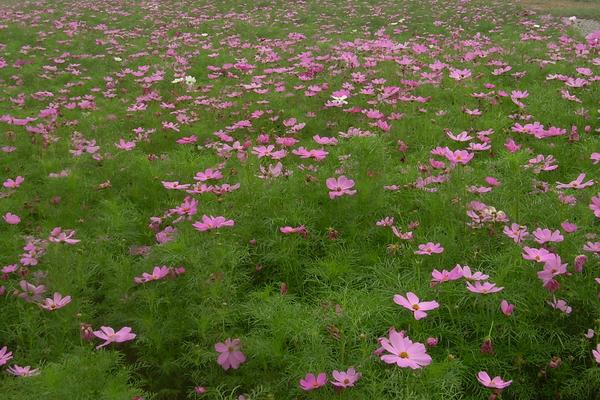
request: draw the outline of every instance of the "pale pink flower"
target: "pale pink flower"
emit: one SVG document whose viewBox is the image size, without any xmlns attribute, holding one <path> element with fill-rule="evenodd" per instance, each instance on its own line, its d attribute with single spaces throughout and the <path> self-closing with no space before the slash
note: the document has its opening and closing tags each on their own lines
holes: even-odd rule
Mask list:
<svg viewBox="0 0 600 400">
<path fill-rule="evenodd" d="M 444 250 L 440 243 L 439 243 L 427 242 L 429 243 L 421 244 L 417 247 L 420 249 L 414 252 L 416 254 L 423 255 L 441 254 Z"/>
<path fill-rule="evenodd" d="M 230 227 L 234 226 L 234 220 L 229 220 L 222 216 L 215 217 L 211 216 L 203 215 L 202 222 L 198 221 L 191 225 L 197 230 L 200 231 L 204 231 L 226 227 Z"/>
<path fill-rule="evenodd" d="M 51 232 L 48 238 L 49 242 L 60 243 L 75 244 L 80 242 L 80 240 L 75 239 L 72 237 L 76 234 L 75 230 L 65 230 L 63 231 L 61 227 L 55 227 Z"/>
<path fill-rule="evenodd" d="M 8 179 L 2 183 L 5 188 L 17 188 L 24 182 L 24 178 L 21 176 L 17 176 L 14 180 L 12 179 Z"/>
<path fill-rule="evenodd" d="M 246 361 L 246 356 L 242 353 L 241 348 L 241 344 L 240 339 L 232 339 L 228 338 L 223 342 L 217 343 L 214 347 L 216 351 L 220 353 L 217 359 L 217 363 L 225 370 L 227 370 L 231 368 L 235 369 L 239 368 L 240 365 Z"/>
<path fill-rule="evenodd" d="M 171 271 L 169 267 L 165 266 L 154 266 L 152 273 L 148 273 L 144 272 L 141 276 L 134 278 L 134 283 L 141 284 L 162 279 L 169 275 L 170 271 Z"/>
<path fill-rule="evenodd" d="M 100 326 L 100 330 L 93 332 L 94 336 L 100 339 L 106 341 L 95 348 L 98 349 L 108 345 L 112 343 L 120 343 L 133 340 L 136 336 L 136 334 L 132 332 L 132 327 L 122 327 L 119 331 L 115 332 L 113 328 L 104 326 Z"/>
<path fill-rule="evenodd" d="M 508 225 L 504 226 L 503 233 L 510 238 L 516 243 L 521 243 L 529 234 L 526 227 L 518 224 L 514 223 L 509 226 Z"/>
<path fill-rule="evenodd" d="M 125 141 L 125 140 L 121 138 L 118 143 L 115 143 L 115 147 L 116 147 L 122 150 L 129 151 L 133 150 L 136 146 L 136 142 L 134 141 Z"/>
<path fill-rule="evenodd" d="M 489 294 L 498 292 L 504 289 L 503 287 L 496 287 L 495 283 L 475 281 L 473 284 L 471 282 L 467 282 L 467 289 L 474 293 L 485 294 Z"/>
<path fill-rule="evenodd" d="M 329 190 L 329 195 L 330 199 L 334 199 L 341 196 L 346 195 L 352 195 L 356 194 L 357 190 L 350 190 L 354 187 L 355 183 L 353 180 L 349 179 L 343 175 L 337 178 L 328 178 L 326 181 L 326 185 Z"/>
<path fill-rule="evenodd" d="M 9 351 L 8 350 L 6 346 L 5 346 L 1 348 L 0 349 L 0 366 L 7 364 L 13 357 L 13 353 Z"/>
<path fill-rule="evenodd" d="M 553 308 L 559 310 L 563 312 L 568 315 L 572 312 L 572 307 L 570 307 L 566 301 L 562 299 L 558 299 L 558 301 L 555 297 L 552 302 L 546 302 Z"/>
<path fill-rule="evenodd" d="M 593 211 L 594 215 L 598 218 L 600 218 L 600 193 L 597 194 L 597 195 L 591 198 L 591 203 L 589 204 L 589 208 Z"/>
<path fill-rule="evenodd" d="M 24 280 L 20 280 L 19 284 L 23 292 L 18 293 L 18 297 L 23 299 L 28 302 L 39 301 L 41 300 L 41 295 L 45 292 L 46 288 L 44 285 L 40 285 L 36 286 Z"/>
<path fill-rule="evenodd" d="M 522 255 L 523 259 L 527 260 L 531 260 L 539 263 L 543 263 L 552 258 L 554 254 L 547 250 L 543 248 L 538 249 L 536 248 L 524 247 Z"/>
<path fill-rule="evenodd" d="M 486 371 L 480 371 L 477 376 L 477 379 L 483 386 L 494 389 L 499 389 L 501 390 L 511 385 L 512 381 L 513 380 L 505 381 L 499 376 L 493 377 L 495 378 L 491 378 Z"/>
<path fill-rule="evenodd" d="M 445 270 L 439 271 L 435 268 L 432 272 L 432 278 L 430 283 L 432 287 L 433 286 L 444 282 L 457 280 L 463 277 L 463 273 L 462 269 L 460 265 L 457 265 L 450 271 Z"/>
<path fill-rule="evenodd" d="M 586 174 L 585 173 L 581 173 L 575 180 L 565 184 L 559 182 L 555 182 L 557 183 L 557 189 L 577 189 L 577 190 L 586 188 L 593 185 L 595 181 L 591 180 L 587 181 L 588 182 L 583 182 L 586 176 Z"/>
<path fill-rule="evenodd" d="M 509 301 L 503 300 L 502 299 L 500 307 L 502 312 L 502 313 L 508 316 L 512 315 L 513 311 L 514 311 L 515 305 L 508 302 Z"/>
<path fill-rule="evenodd" d="M 557 243 L 558 242 L 563 242 L 564 238 L 559 230 L 552 231 L 546 228 L 544 229 L 538 228 L 532 232 L 533 236 L 534 236 L 537 243 L 542 244 L 549 242 Z"/>
<path fill-rule="evenodd" d="M 53 311 L 61 308 L 65 306 L 71 302 L 71 296 L 67 296 L 63 297 L 59 292 L 55 292 L 52 298 L 47 298 L 39 305 L 43 308 L 49 311 Z"/>
<path fill-rule="evenodd" d="M 308 373 L 304 378 L 299 381 L 300 388 L 305 391 L 309 391 L 317 389 L 323 386 L 327 383 L 327 378 L 326 373 L 319 373 L 316 377 L 313 373 Z"/>
<path fill-rule="evenodd" d="M 566 233 L 572 233 L 576 232 L 578 228 L 576 224 L 566 221 L 565 221 L 561 223 L 561 226 Z"/>
<path fill-rule="evenodd" d="M 332 375 L 335 380 L 330 383 L 335 386 L 340 388 L 344 388 L 353 387 L 356 382 L 361 378 L 361 374 L 353 368 L 349 368 L 346 372 L 342 371 L 333 370 Z"/>
<path fill-rule="evenodd" d="M 29 377 L 39 375 L 40 372 L 39 369 L 33 369 L 29 366 L 26 366 L 22 367 L 18 365 L 15 364 L 7 369 L 7 372 L 12 375 L 22 377 Z"/>
<path fill-rule="evenodd" d="M 202 182 L 210 180 L 218 180 L 223 178 L 222 172 L 220 171 L 221 170 L 208 168 L 205 171 L 199 172 L 194 176 L 194 179 Z"/>
<path fill-rule="evenodd" d="M 388 227 L 393 226 L 394 222 L 394 218 L 392 217 L 386 217 L 376 222 L 376 226 L 384 227 Z"/>
<path fill-rule="evenodd" d="M 600 344 L 598 344 L 595 350 L 592 350 L 592 354 L 596 362 L 596 363 L 600 364 Z"/>
<path fill-rule="evenodd" d="M 408 337 L 406 337 L 401 333 L 391 329 L 389 334 L 389 338 L 381 338 L 380 343 L 384 352 L 387 351 L 388 353 L 380 355 L 380 359 L 386 363 L 391 364 L 395 364 L 403 368 L 419 369 L 432 363 L 432 358 L 427 354 L 425 346 L 421 343 L 411 341 Z"/>
<path fill-rule="evenodd" d="M 583 251 L 589 252 L 598 253 L 600 252 L 600 242 L 594 242 L 588 241 L 590 242 L 585 243 L 583 247 Z"/>
<path fill-rule="evenodd" d="M 421 302 L 417 296 L 411 292 L 407 292 L 406 298 L 399 294 L 394 295 L 393 299 L 395 303 L 413 312 L 414 318 L 417 320 L 419 320 L 426 317 L 427 315 L 426 311 L 437 309 L 440 305 L 435 301 L 429 301 Z"/>
<path fill-rule="evenodd" d="M 464 150 L 457 150 L 453 152 L 449 150 L 448 150 L 445 155 L 445 156 L 451 163 L 456 164 L 466 164 L 473 159 L 474 155 L 475 154 Z"/>
<path fill-rule="evenodd" d="M 470 267 L 466 265 L 461 267 L 460 265 L 457 265 L 457 267 L 461 268 L 461 273 L 462 277 L 470 281 L 478 281 L 485 280 L 489 278 L 489 275 L 483 273 L 478 271 L 472 273 Z"/>
</svg>

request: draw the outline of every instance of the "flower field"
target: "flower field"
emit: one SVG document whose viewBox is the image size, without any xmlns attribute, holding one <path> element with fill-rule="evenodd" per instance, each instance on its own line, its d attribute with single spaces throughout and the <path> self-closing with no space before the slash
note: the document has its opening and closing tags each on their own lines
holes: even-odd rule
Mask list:
<svg viewBox="0 0 600 400">
<path fill-rule="evenodd" d="M 496 0 L 307 0 L 303 1 L 111 0 L 5 0 L 0 5 L 0 396 L 1 400 L 63 400 L 488 399 L 600 400 L 600 30 L 583 36 L 571 19 L 534 14 L 515 3 Z"/>
</svg>

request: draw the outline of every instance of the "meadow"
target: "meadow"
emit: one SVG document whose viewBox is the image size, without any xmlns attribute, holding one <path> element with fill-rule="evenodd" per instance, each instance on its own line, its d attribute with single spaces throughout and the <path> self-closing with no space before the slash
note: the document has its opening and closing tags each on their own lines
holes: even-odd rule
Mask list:
<svg viewBox="0 0 600 400">
<path fill-rule="evenodd" d="M 498 0 L 259 0 L 255 1 L 159 0 L 8 0 L 0 2 L 0 396 L 1 400 L 85 400 L 474 399 L 599 400 L 600 396 L 600 31 L 583 35 L 568 18 L 527 11 L 519 4 Z"/>
</svg>

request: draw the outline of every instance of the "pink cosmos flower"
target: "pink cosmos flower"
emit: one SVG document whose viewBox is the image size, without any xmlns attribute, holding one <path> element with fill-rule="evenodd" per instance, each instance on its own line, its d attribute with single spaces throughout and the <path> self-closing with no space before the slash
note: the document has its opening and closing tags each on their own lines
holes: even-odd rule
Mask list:
<svg viewBox="0 0 600 400">
<path fill-rule="evenodd" d="M 330 383 L 339 388 L 344 388 L 353 387 L 356 382 L 361 378 L 361 374 L 357 372 L 354 368 L 350 368 L 346 371 L 341 371 L 333 370 L 332 375 L 335 380 Z"/>
<path fill-rule="evenodd" d="M 463 272 L 461 266 L 457 264 L 451 271 L 443 270 L 441 272 L 436 269 L 432 270 L 432 278 L 430 283 L 431 287 L 444 282 L 457 280 L 463 277 Z"/>
<path fill-rule="evenodd" d="M 542 244 L 549 242 L 562 242 L 564 239 L 559 230 L 552 231 L 549 229 L 544 229 L 538 228 L 532 232 L 536 242 Z"/>
<path fill-rule="evenodd" d="M 376 222 L 376 226 L 382 227 L 386 227 L 393 226 L 394 222 L 394 218 L 392 217 L 386 217 Z"/>
<path fill-rule="evenodd" d="M 153 281 L 160 280 L 166 277 L 171 271 L 169 267 L 165 266 L 155 266 L 151 274 L 145 272 L 140 276 L 134 278 L 134 283 L 141 284 Z"/>
<path fill-rule="evenodd" d="M 389 334 L 389 338 L 381 338 L 380 343 L 384 351 L 390 352 L 387 354 L 381 354 L 380 359 L 386 363 L 391 364 L 395 364 L 402 368 L 418 369 L 431 364 L 432 359 L 426 352 L 425 346 L 421 343 L 411 341 L 408 337 L 404 337 L 404 335 L 392 329 Z"/>
<path fill-rule="evenodd" d="M 216 351 L 220 353 L 217 359 L 217 363 L 225 370 L 227 370 L 231 368 L 235 369 L 239 368 L 240 365 L 246 361 L 246 357 L 241 351 L 241 346 L 240 339 L 232 339 L 228 338 L 223 342 L 217 343 L 214 347 Z"/>
<path fill-rule="evenodd" d="M 115 143 L 115 147 L 116 147 L 122 150 L 129 151 L 133 150 L 136 146 L 136 142 L 134 141 L 130 141 L 128 142 L 121 138 L 118 143 Z"/>
<path fill-rule="evenodd" d="M 489 388 L 502 390 L 511 385 L 512 381 L 513 380 L 505 381 L 499 376 L 495 376 L 492 380 L 486 371 L 480 371 L 477 376 L 477 380 L 484 386 Z"/>
<path fill-rule="evenodd" d="M 67 230 L 63 231 L 61 227 L 55 227 L 51 232 L 48 238 L 49 242 L 60 243 L 75 244 L 81 241 L 73 238 L 75 234 L 75 230 Z"/>
<path fill-rule="evenodd" d="M 435 301 L 430 301 L 420 302 L 419 298 L 412 292 L 407 292 L 406 298 L 399 294 L 394 295 L 393 299 L 395 303 L 413 312 L 414 318 L 417 320 L 419 320 L 426 317 L 427 315 L 426 311 L 437 309 L 440 305 Z"/>
<path fill-rule="evenodd" d="M 489 275 L 483 273 L 478 271 L 472 273 L 470 267 L 466 265 L 461 267 L 462 266 L 458 265 L 455 267 L 461 268 L 461 273 L 463 278 L 470 281 L 476 281 L 485 280 L 489 278 Z"/>
<path fill-rule="evenodd" d="M 508 225 L 504 226 L 503 233 L 510 238 L 516 243 L 521 243 L 529 234 L 526 227 L 518 224 L 514 223 L 509 226 Z"/>
<path fill-rule="evenodd" d="M 39 375 L 40 372 L 39 369 L 33 369 L 29 366 L 26 366 L 22 367 L 18 365 L 15 364 L 7 369 L 7 372 L 11 374 L 12 375 L 22 377 L 29 377 Z"/>
<path fill-rule="evenodd" d="M 513 139 L 509 139 L 504 145 L 505 147 L 510 153 L 514 153 L 518 151 L 521 147 L 521 146 L 516 143 Z"/>
<path fill-rule="evenodd" d="M 467 289 L 473 293 L 488 294 L 495 293 L 500 291 L 504 289 L 504 287 L 496 287 L 496 284 L 488 282 L 483 282 L 477 281 L 472 285 L 471 282 L 467 282 Z"/>
<path fill-rule="evenodd" d="M 19 284 L 23 292 L 18 293 L 18 297 L 23 299 L 28 302 L 39 301 L 41 300 L 41 295 L 45 292 L 46 288 L 44 285 L 40 285 L 36 286 L 24 280 L 20 280 Z"/>
<path fill-rule="evenodd" d="M 13 355 L 11 351 L 10 353 L 5 345 L 4 347 L 0 348 L 0 366 L 7 364 L 13 357 Z"/>
<path fill-rule="evenodd" d="M 561 223 L 561 226 L 566 233 L 572 233 L 576 232 L 578 228 L 576 224 L 566 221 L 565 221 Z"/>
<path fill-rule="evenodd" d="M 512 314 L 514 310 L 515 306 L 515 305 L 508 302 L 509 301 L 503 300 L 502 299 L 500 307 L 502 312 L 507 316 L 513 315 Z"/>
<path fill-rule="evenodd" d="M 596 253 L 600 253 L 600 242 L 590 242 L 592 241 L 588 242 L 583 246 L 583 251 Z"/>
<path fill-rule="evenodd" d="M 531 260 L 535 261 L 539 263 L 543 263 L 552 258 L 553 255 L 554 254 L 543 248 L 538 249 L 536 248 L 524 247 L 522 255 L 523 259 L 527 260 Z"/>
<path fill-rule="evenodd" d="M 9 224 L 11 225 L 15 225 L 20 223 L 21 220 L 19 216 L 16 215 L 9 212 L 3 216 L 4 221 Z"/>
<path fill-rule="evenodd" d="M 188 137 L 183 137 L 177 140 L 176 141 L 177 144 L 192 144 L 197 142 L 198 138 L 196 135 L 192 135 Z"/>
<path fill-rule="evenodd" d="M 449 150 L 448 150 L 445 155 L 445 156 L 451 163 L 456 164 L 462 164 L 464 165 L 468 163 L 473 159 L 474 155 L 474 153 L 469 153 L 468 151 L 462 150 L 457 150 L 453 152 Z"/>
<path fill-rule="evenodd" d="M 5 188 L 12 188 L 16 189 L 17 188 L 24 182 L 24 178 L 21 176 L 17 176 L 14 180 L 12 179 L 8 179 L 2 183 Z"/>
<path fill-rule="evenodd" d="M 122 327 L 119 331 L 115 332 L 113 328 L 104 326 L 100 326 L 100 330 L 93 332 L 94 336 L 105 341 L 105 342 L 95 347 L 98 349 L 108 345 L 111 343 L 120 343 L 133 340 L 136 336 L 136 334 L 132 332 L 132 327 Z"/>
<path fill-rule="evenodd" d="M 441 254 L 444 250 L 440 243 L 439 243 L 427 242 L 429 243 L 421 244 L 417 247 L 420 249 L 414 252 L 416 254 L 423 255 Z"/>
<path fill-rule="evenodd" d="M 467 69 L 462 70 L 451 68 L 450 70 L 449 77 L 453 79 L 458 81 L 466 79 L 472 76 L 471 70 Z"/>
<path fill-rule="evenodd" d="M 309 372 L 305 377 L 298 382 L 302 390 L 306 391 L 310 391 L 319 388 L 323 386 L 327 383 L 327 378 L 326 373 L 320 373 L 315 378 L 315 375 Z"/>
<path fill-rule="evenodd" d="M 594 183 L 593 179 L 586 182 L 583 182 L 584 178 L 585 180 L 586 175 L 585 173 L 581 173 L 575 180 L 565 184 L 558 182 L 557 183 L 557 189 L 577 189 L 575 190 L 583 189 L 587 187 L 592 186 Z"/>
<path fill-rule="evenodd" d="M 350 190 L 355 186 L 355 182 L 343 175 L 337 178 L 331 177 L 326 180 L 326 187 L 330 190 L 329 195 L 330 199 L 334 199 L 341 196 L 346 195 L 352 195 L 356 194 L 357 190 Z"/>
<path fill-rule="evenodd" d="M 553 308 L 559 310 L 563 312 L 568 315 L 572 312 L 572 307 L 570 307 L 566 301 L 562 299 L 558 299 L 558 301 L 555 297 L 552 302 L 546 302 Z"/>
<path fill-rule="evenodd" d="M 592 339 L 595 335 L 595 331 L 592 329 L 588 329 L 586 333 L 583 335 L 588 339 Z"/>
<path fill-rule="evenodd" d="M 212 216 L 203 215 L 202 222 L 198 221 L 191 225 L 197 230 L 200 231 L 204 231 L 226 227 L 230 227 L 234 226 L 234 220 L 227 220 L 225 217 L 221 216 L 214 217 Z"/>
<path fill-rule="evenodd" d="M 591 198 L 591 202 L 589 206 L 589 207 L 597 218 L 600 218 L 600 193 L 597 194 L 597 195 Z"/>
<path fill-rule="evenodd" d="M 197 173 L 194 177 L 195 180 L 204 182 L 205 181 L 213 179 L 214 180 L 222 179 L 224 177 L 223 176 L 220 170 L 216 169 L 214 170 L 210 168 L 209 168 L 204 171 L 200 172 Z"/>
<path fill-rule="evenodd" d="M 71 296 L 67 296 L 63 297 L 59 292 L 55 292 L 52 298 L 47 298 L 39 305 L 44 309 L 49 311 L 53 311 L 61 308 L 65 306 L 71 302 Z"/>
<path fill-rule="evenodd" d="M 397 237 L 402 240 L 412 240 L 413 236 L 413 232 L 411 231 L 405 232 L 401 232 L 399 228 L 395 226 L 391 226 L 392 233 Z"/>
<path fill-rule="evenodd" d="M 537 273 L 539 279 L 546 285 L 557 276 L 567 273 L 567 263 L 562 264 L 560 256 L 553 255 L 545 261 L 544 265 L 543 270 Z"/>
<path fill-rule="evenodd" d="M 313 140 L 317 143 L 323 145 L 335 145 L 339 142 L 338 141 L 335 137 L 322 137 L 318 135 L 314 135 L 316 136 L 313 136 Z"/>
<path fill-rule="evenodd" d="M 592 354 L 595 360 L 599 365 L 600 363 L 600 344 L 598 344 L 595 350 L 592 350 Z"/>
</svg>

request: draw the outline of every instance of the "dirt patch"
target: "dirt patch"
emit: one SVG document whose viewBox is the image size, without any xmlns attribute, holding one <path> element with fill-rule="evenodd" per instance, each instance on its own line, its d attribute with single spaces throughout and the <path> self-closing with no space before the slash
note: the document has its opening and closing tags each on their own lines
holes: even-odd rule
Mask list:
<svg viewBox="0 0 600 400">
<path fill-rule="evenodd" d="M 558 0 L 521 0 L 520 2 L 524 7 L 532 9 L 538 11 L 544 11 L 548 12 L 566 10 L 576 9 L 585 10 L 597 10 L 600 6 L 599 2 L 584 2 L 580 1 Z"/>
</svg>

